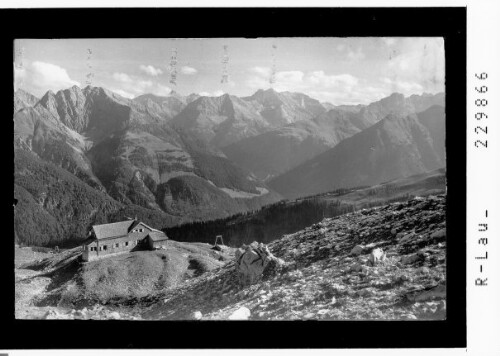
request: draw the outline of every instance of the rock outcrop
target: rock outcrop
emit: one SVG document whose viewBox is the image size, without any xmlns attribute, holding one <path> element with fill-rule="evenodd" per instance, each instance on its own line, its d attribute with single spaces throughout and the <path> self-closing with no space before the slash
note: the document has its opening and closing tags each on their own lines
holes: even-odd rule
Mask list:
<svg viewBox="0 0 500 356">
<path fill-rule="evenodd" d="M 275 273 L 278 268 L 284 265 L 284 261 L 276 257 L 270 252 L 268 247 L 261 243 L 253 242 L 252 244 L 243 246 L 243 248 L 238 249 L 235 254 L 236 266 L 240 281 L 243 285 L 252 284 L 260 280 L 263 276 L 267 277 Z"/>
<path fill-rule="evenodd" d="M 195 311 L 192 315 L 192 319 L 195 320 L 201 320 L 203 316 L 201 312 L 199 311 Z"/>
<path fill-rule="evenodd" d="M 245 307 L 240 307 L 240 308 L 234 311 L 228 318 L 228 320 L 247 320 L 251 315 L 251 313 L 249 309 Z"/>
<path fill-rule="evenodd" d="M 380 248 L 374 248 L 370 254 L 369 260 L 372 266 L 376 266 L 376 265 L 381 263 L 385 261 L 386 259 L 386 255 L 384 251 Z"/>
</svg>

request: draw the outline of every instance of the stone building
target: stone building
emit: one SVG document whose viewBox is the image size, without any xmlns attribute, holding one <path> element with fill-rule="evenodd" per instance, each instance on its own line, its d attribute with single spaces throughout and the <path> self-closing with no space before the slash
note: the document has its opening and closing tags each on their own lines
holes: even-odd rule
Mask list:
<svg viewBox="0 0 500 356">
<path fill-rule="evenodd" d="M 156 249 L 166 245 L 168 238 L 163 232 L 150 227 L 142 222 L 134 219 L 109 224 L 93 225 L 89 233 L 89 237 L 83 246 L 82 261 L 89 261 L 115 254 L 147 249 Z"/>
</svg>

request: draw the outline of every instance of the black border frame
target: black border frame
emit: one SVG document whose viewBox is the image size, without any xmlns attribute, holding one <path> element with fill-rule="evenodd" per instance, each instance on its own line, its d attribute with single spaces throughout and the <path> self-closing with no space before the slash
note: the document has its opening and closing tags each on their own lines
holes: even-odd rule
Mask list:
<svg viewBox="0 0 500 356">
<path fill-rule="evenodd" d="M 13 258 L 13 241 L 6 235 L 7 245 L 1 250 L 0 275 L 5 287 L 0 310 L 2 333 L 0 349 L 43 349 L 174 348 L 183 349 L 212 348 L 395 348 L 466 347 L 466 81 L 466 7 L 437 8 L 180 8 L 172 9 L 140 8 L 118 9 L 18 9 L 0 10 L 1 41 L 4 54 L 1 58 L 3 104 L 0 108 L 3 113 L 3 123 L 12 125 L 3 131 L 7 138 L 1 142 L 13 158 L 12 135 L 13 57 L 6 55 L 8 49 L 13 49 L 13 38 L 64 38 L 227 37 L 294 37 L 407 36 L 414 37 L 439 36 L 445 38 L 446 74 L 446 143 L 447 165 L 447 283 L 448 293 L 447 304 L 448 318 L 444 321 L 262 321 L 227 322 L 97 321 L 14 320 L 14 289 Z M 12 200 L 6 199 L 3 204 L 9 218 L 13 222 L 13 189 Z M 9 167 L 14 170 L 12 159 Z"/>
</svg>

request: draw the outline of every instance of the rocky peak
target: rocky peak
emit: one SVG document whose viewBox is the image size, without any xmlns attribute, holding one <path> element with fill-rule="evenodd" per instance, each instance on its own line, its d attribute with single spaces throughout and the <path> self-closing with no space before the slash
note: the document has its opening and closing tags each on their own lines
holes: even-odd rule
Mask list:
<svg viewBox="0 0 500 356">
<path fill-rule="evenodd" d="M 33 95 L 22 89 L 17 89 L 14 95 L 14 112 L 16 112 L 23 108 L 35 106 L 39 99 Z"/>
<path fill-rule="evenodd" d="M 59 116 L 57 108 L 57 100 L 55 95 L 53 91 L 49 89 L 46 93 L 40 100 L 37 104 L 42 106 L 46 109 L 52 114 L 56 117 L 60 117 Z"/>
<path fill-rule="evenodd" d="M 391 95 L 385 98 L 384 98 L 377 102 L 380 105 L 388 107 L 399 106 L 404 105 L 405 103 L 405 98 L 403 94 L 399 93 L 392 93 Z"/>
<path fill-rule="evenodd" d="M 246 99 L 254 100 L 258 101 L 260 103 L 265 106 L 276 106 L 281 105 L 282 101 L 279 93 L 273 89 L 271 88 L 270 88 L 266 90 L 260 89 L 255 93 L 251 96 Z"/>
<path fill-rule="evenodd" d="M 55 96 L 57 101 L 59 105 L 66 105 L 79 106 L 85 104 L 86 97 L 82 91 L 79 87 L 76 85 L 68 89 L 58 91 Z"/>
<path fill-rule="evenodd" d="M 194 101 L 200 97 L 200 95 L 195 93 L 191 93 L 193 94 L 189 94 L 186 98 L 186 103 L 188 104 Z"/>
<path fill-rule="evenodd" d="M 233 106 L 233 101 L 235 98 L 226 93 L 220 97 L 221 101 L 221 106 L 220 110 L 222 115 L 230 117 L 234 117 L 235 111 L 234 104 Z"/>
</svg>

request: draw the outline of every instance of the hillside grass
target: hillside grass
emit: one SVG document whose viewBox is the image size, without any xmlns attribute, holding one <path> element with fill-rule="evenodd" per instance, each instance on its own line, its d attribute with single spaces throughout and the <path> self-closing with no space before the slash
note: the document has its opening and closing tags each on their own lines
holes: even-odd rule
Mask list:
<svg viewBox="0 0 500 356">
<path fill-rule="evenodd" d="M 139 251 L 88 263 L 83 265 L 80 274 L 82 294 L 85 299 L 94 299 L 105 303 L 110 300 L 131 297 L 145 297 L 154 290 L 171 287 L 183 279 L 183 273 L 187 268 L 185 259 L 175 253 L 163 251 Z"/>
<path fill-rule="evenodd" d="M 40 276 L 52 279 L 45 295 L 40 296 L 36 303 L 37 306 L 57 305 L 67 307 L 79 307 L 97 304 L 116 304 L 150 296 L 162 291 L 173 287 L 191 278 L 196 277 L 220 267 L 234 255 L 234 251 L 230 249 L 221 253 L 211 249 L 212 245 L 182 243 L 170 240 L 165 250 L 149 251 L 138 251 L 111 256 L 99 260 L 83 263 L 80 259 L 81 250 L 77 248 L 57 254 L 51 255 L 41 260 L 30 260 L 19 267 L 39 272 Z M 21 258 L 25 255 L 24 251 L 15 253 Z"/>
</svg>

